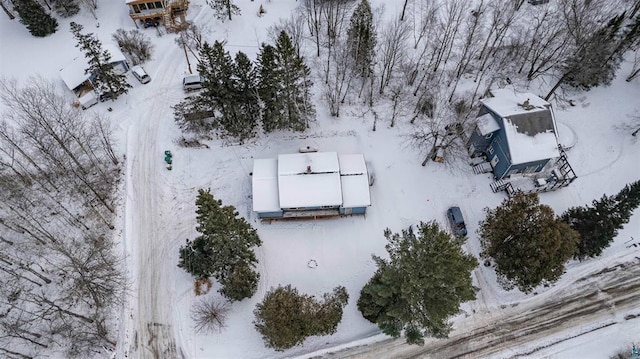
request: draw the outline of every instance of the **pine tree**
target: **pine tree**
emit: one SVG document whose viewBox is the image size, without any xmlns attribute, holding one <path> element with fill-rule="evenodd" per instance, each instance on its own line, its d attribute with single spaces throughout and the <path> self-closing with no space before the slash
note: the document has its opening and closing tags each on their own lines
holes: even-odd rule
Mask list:
<svg viewBox="0 0 640 359">
<path fill-rule="evenodd" d="M 619 68 L 623 53 L 616 51 L 617 46 L 620 42 L 621 28 L 625 15 L 621 14 L 612 18 L 608 23 L 592 35 L 591 40 L 587 42 L 579 49 L 575 55 L 564 64 L 565 82 L 571 86 L 587 90 L 593 87 L 610 84 L 614 77 L 617 69 Z"/>
<path fill-rule="evenodd" d="M 205 191 L 200 189 L 196 200 L 197 212 L 196 220 L 198 224 L 196 230 L 202 234 L 192 241 L 188 240 L 185 246 L 180 248 L 180 257 L 178 266 L 191 274 L 197 279 L 207 278 L 213 276 L 223 287 L 218 291 L 232 301 L 238 301 L 251 296 L 255 293 L 259 279 L 259 274 L 254 270 L 257 259 L 252 248 L 262 244 L 255 229 L 242 217 L 238 217 L 238 213 L 233 206 L 223 206 L 221 201 L 215 199 L 209 190 Z"/>
<path fill-rule="evenodd" d="M 42 6 L 37 2 L 33 0 L 13 0 L 14 8 L 20 17 L 20 22 L 25 25 L 32 35 L 38 37 L 44 37 L 56 32 L 58 24 L 56 19 L 47 14 Z"/>
<path fill-rule="evenodd" d="M 234 4 L 234 0 L 207 0 L 207 2 L 214 11 L 216 16 L 219 20 L 224 20 L 225 17 L 228 17 L 228 20 L 232 21 L 232 15 L 240 15 L 241 11 L 240 11 L 239 7 Z"/>
<path fill-rule="evenodd" d="M 259 121 L 260 113 L 260 107 L 258 102 L 256 78 L 256 71 L 253 64 L 243 52 L 238 52 L 235 57 L 233 69 L 233 78 L 235 82 L 235 102 L 238 108 L 239 121 L 237 130 L 235 132 L 240 139 L 244 139 L 254 137 L 256 127 Z"/>
<path fill-rule="evenodd" d="M 386 229 L 384 234 L 388 241 L 386 248 L 389 255 L 388 260 L 373 256 L 378 268 L 374 275 L 361 291 L 357 305 L 364 317 L 370 321 L 378 324 L 384 333 L 396 337 L 404 331 L 409 344 L 422 344 L 425 336 L 446 337 L 452 328 L 447 319 L 459 312 L 460 303 L 475 299 L 475 289 L 472 284 L 471 272 L 477 265 L 476 259 L 462 250 L 463 238 L 455 238 L 441 229 L 436 222 L 420 223 L 417 233 L 410 229 L 398 234 Z"/>
<path fill-rule="evenodd" d="M 60 16 L 64 17 L 68 17 L 72 16 L 76 14 L 81 10 L 76 0 L 54 0 L 53 3 L 53 7 Z"/>
<path fill-rule="evenodd" d="M 259 96 L 262 103 L 262 126 L 264 131 L 268 133 L 280 128 L 280 109 L 282 105 L 280 99 L 281 87 L 279 71 L 276 61 L 277 54 L 275 48 L 271 45 L 263 44 L 258 55 L 258 67 L 257 71 L 258 81 L 257 87 Z"/>
<path fill-rule="evenodd" d="M 573 207 L 567 210 L 561 217 L 563 221 L 569 225 L 580 234 L 580 241 L 576 249 L 574 257 L 581 260 L 590 257 L 595 257 L 600 255 L 604 249 L 608 247 L 617 235 L 619 229 L 623 228 L 624 224 L 628 223 L 632 213 L 640 204 L 640 180 L 628 185 L 615 196 L 608 196 L 604 195 L 601 199 L 592 201 L 592 207 Z"/>
<path fill-rule="evenodd" d="M 555 218 L 553 211 L 549 206 L 540 204 L 537 194 L 528 194 L 518 193 L 506 200 L 498 207 L 494 209 L 486 209 L 487 216 L 480 224 L 481 245 L 483 250 L 481 254 L 484 258 L 493 258 L 498 276 L 508 284 L 517 286 L 521 291 L 527 293 L 540 284 L 554 282 L 563 274 L 564 264 L 573 254 L 579 239 L 579 234 L 562 221 Z"/>
<path fill-rule="evenodd" d="M 340 286 L 333 289 L 332 293 L 323 294 L 323 301 L 318 301 L 312 296 L 298 293 L 297 289 L 288 285 L 284 287 L 280 286 L 270 289 L 261 303 L 257 304 L 254 312 L 255 318 L 254 325 L 263 338 L 265 345 L 278 351 L 282 351 L 300 344 L 309 336 L 334 334 L 342 318 L 343 308 L 347 305 L 349 297 L 345 288 Z"/>
<path fill-rule="evenodd" d="M 85 69 L 85 73 L 92 77 L 94 85 L 101 94 L 107 94 L 113 100 L 117 99 L 121 94 L 127 93 L 131 86 L 126 80 L 126 75 L 117 71 L 111 62 L 111 54 L 106 50 L 102 50 L 102 43 L 97 39 L 93 33 L 85 34 L 81 33 L 83 26 L 71 21 L 70 25 L 72 34 L 77 41 L 76 47 L 78 47 L 84 52 L 85 56 L 88 60 L 89 68 Z"/>
<path fill-rule="evenodd" d="M 368 77 L 370 74 L 375 54 L 376 34 L 373 23 L 373 17 L 370 5 L 368 0 L 362 0 L 355 9 L 350 21 L 350 25 L 347 34 L 349 51 L 353 61 L 356 72 L 362 77 Z"/>
</svg>

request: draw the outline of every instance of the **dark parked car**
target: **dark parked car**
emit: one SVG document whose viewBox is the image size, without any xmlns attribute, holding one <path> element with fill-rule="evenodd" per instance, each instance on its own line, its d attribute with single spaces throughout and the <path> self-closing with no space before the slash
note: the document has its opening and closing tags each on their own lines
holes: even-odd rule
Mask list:
<svg viewBox="0 0 640 359">
<path fill-rule="evenodd" d="M 450 225 L 455 236 L 463 237 L 467 235 L 466 227 L 462 213 L 459 207 L 452 207 L 447 210 L 447 217 Z"/>
</svg>

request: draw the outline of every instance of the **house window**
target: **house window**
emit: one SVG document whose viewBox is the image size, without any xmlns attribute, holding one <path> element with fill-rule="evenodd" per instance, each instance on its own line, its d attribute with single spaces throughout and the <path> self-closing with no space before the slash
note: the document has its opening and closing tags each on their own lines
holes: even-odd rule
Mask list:
<svg viewBox="0 0 640 359">
<path fill-rule="evenodd" d="M 146 4 L 142 3 L 140 4 L 139 5 L 140 10 L 147 10 Z"/>
<path fill-rule="evenodd" d="M 485 138 L 486 139 L 490 139 L 492 137 L 493 133 L 490 133 L 486 135 Z"/>
<path fill-rule="evenodd" d="M 154 9 L 155 7 L 154 3 L 152 2 L 148 3 L 147 4 L 148 9 Z"/>
<path fill-rule="evenodd" d="M 493 146 L 490 146 L 487 150 L 489 154 L 494 154 L 494 151 Z"/>
<path fill-rule="evenodd" d="M 162 3 L 163 2 L 157 1 L 155 3 L 155 7 L 159 9 L 163 8 Z"/>
<path fill-rule="evenodd" d="M 133 4 L 132 7 L 134 12 L 136 13 L 140 13 L 140 9 L 137 4 Z"/>
<path fill-rule="evenodd" d="M 499 159 L 498 156 L 494 156 L 491 161 L 491 166 L 495 168 L 495 166 L 499 163 Z"/>
</svg>

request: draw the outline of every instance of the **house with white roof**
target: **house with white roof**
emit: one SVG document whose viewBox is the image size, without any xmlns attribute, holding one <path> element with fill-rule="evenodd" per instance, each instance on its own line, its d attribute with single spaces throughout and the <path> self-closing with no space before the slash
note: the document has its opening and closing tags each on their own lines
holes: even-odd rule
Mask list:
<svg viewBox="0 0 640 359">
<path fill-rule="evenodd" d="M 516 93 L 510 89 L 491 90 L 489 97 L 482 100 L 476 123 L 476 126 L 467 143 L 471 157 L 484 156 L 489 163 L 491 171 L 497 181 L 530 175 L 535 177 L 543 188 L 548 179 L 557 184 L 567 185 L 576 178 L 558 141 L 558 132 L 551 104 L 532 93 Z M 556 177 L 551 178 L 547 173 Z M 500 182 L 496 187 L 500 185 L 505 182 Z"/>
<path fill-rule="evenodd" d="M 283 154 L 275 158 L 254 160 L 254 166 L 252 174 L 253 208 L 259 218 L 265 219 L 288 218 L 315 218 L 319 217 L 358 214 L 366 214 L 366 208 L 371 205 L 369 187 L 369 178 L 363 154 L 348 154 L 340 155 L 335 152 L 308 152 L 310 153 Z"/>
</svg>

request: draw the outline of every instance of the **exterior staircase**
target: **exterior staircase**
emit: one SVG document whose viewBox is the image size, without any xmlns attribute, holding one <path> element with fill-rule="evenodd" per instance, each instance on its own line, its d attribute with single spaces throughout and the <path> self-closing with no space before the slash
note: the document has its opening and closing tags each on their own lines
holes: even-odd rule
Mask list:
<svg viewBox="0 0 640 359">
<path fill-rule="evenodd" d="M 484 162 L 477 164 L 472 167 L 474 174 L 481 174 L 488 173 L 492 172 L 492 168 L 490 163 L 488 162 Z"/>
<path fill-rule="evenodd" d="M 505 190 L 510 183 L 506 180 L 505 179 L 501 179 L 499 180 L 494 182 L 490 184 L 490 187 L 494 193 L 496 193 Z"/>
</svg>

